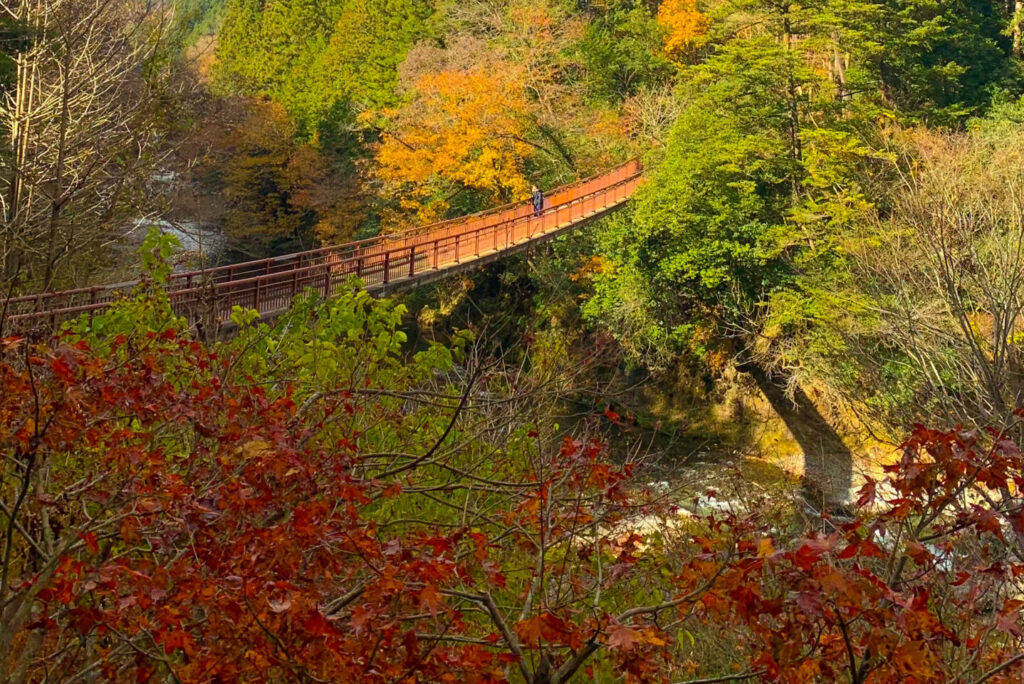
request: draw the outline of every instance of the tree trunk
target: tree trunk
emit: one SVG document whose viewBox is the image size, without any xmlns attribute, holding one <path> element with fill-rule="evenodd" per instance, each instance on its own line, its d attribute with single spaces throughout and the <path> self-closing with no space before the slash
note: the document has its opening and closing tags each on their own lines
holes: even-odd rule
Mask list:
<svg viewBox="0 0 1024 684">
<path fill-rule="evenodd" d="M 69 107 L 71 95 L 71 87 L 69 82 L 71 66 L 71 55 L 69 51 L 65 53 L 61 79 L 61 106 L 59 130 L 57 145 L 57 158 L 54 183 L 50 200 L 51 208 L 48 232 L 47 260 L 42 290 L 49 290 L 52 286 L 57 257 L 56 251 L 60 222 L 60 217 L 64 191 L 64 178 L 67 150 L 67 135 L 70 112 Z"/>
<path fill-rule="evenodd" d="M 804 493 L 811 504 L 828 511 L 843 511 L 848 501 L 852 482 L 853 464 L 852 453 L 829 423 L 824 418 L 804 391 L 798 387 L 792 399 L 785 395 L 786 378 L 770 373 L 755 361 L 747 361 L 740 366 L 740 370 L 751 376 L 774 410 L 800 446 L 804 456 Z"/>
<path fill-rule="evenodd" d="M 802 145 L 800 137 L 800 123 L 797 85 L 793 75 L 791 64 L 787 62 L 787 95 L 789 114 L 789 124 L 788 124 L 792 158 L 798 165 L 802 160 Z M 792 29 L 788 6 L 783 20 L 784 42 L 788 59 L 792 57 Z M 794 171 L 792 186 L 793 196 L 799 196 L 801 187 L 801 181 Z"/>
<path fill-rule="evenodd" d="M 832 76 L 837 88 L 836 95 L 836 100 L 843 100 L 849 97 L 849 91 L 847 87 L 847 69 L 846 58 L 841 52 L 838 32 L 833 32 L 832 40 L 833 44 Z"/>
<path fill-rule="evenodd" d="M 0 102 L 0 127 L 8 134 L 9 161 L 3 172 L 0 225 L 0 270 L 8 290 L 27 282 L 32 289 L 49 289 L 69 271 L 69 256 L 88 269 L 98 264 L 81 247 L 114 237 L 111 232 L 124 229 L 131 217 L 144 215 L 156 202 L 144 192 L 154 167 L 162 161 L 153 153 L 159 141 L 151 115 L 154 92 L 143 65 L 160 47 L 170 15 L 165 3 L 147 3 L 142 0 L 7 0 L 4 10 L 24 34 L 24 43 L 13 56 L 18 70 L 8 98 Z M 126 184 L 137 191 L 131 194 L 117 190 Z"/>
<path fill-rule="evenodd" d="M 1024 57 L 1024 0 L 1015 0 L 1013 7 L 1013 46 L 1014 54 L 1020 57 Z"/>
<path fill-rule="evenodd" d="M 33 101 L 36 89 L 36 81 L 38 62 L 19 54 L 17 61 L 17 82 L 13 106 L 14 112 L 10 134 L 13 157 L 8 188 L 8 197 L 5 220 L 4 276 L 6 280 L 16 277 L 22 266 L 20 251 L 19 237 L 24 189 L 24 170 L 27 162 L 30 133 L 30 114 L 33 110 Z"/>
</svg>

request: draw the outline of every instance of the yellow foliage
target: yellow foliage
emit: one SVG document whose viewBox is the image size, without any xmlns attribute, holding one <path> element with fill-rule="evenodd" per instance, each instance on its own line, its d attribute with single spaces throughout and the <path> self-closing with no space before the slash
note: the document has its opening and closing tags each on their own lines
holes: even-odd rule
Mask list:
<svg viewBox="0 0 1024 684">
<path fill-rule="evenodd" d="M 570 279 L 575 282 L 592 278 L 593 275 L 610 272 L 614 270 L 614 264 L 606 257 L 599 255 L 594 255 L 584 261 L 579 269 L 574 273 L 570 275 Z"/>
<path fill-rule="evenodd" d="M 420 220 L 431 220 L 446 208 L 434 198 L 446 183 L 489 192 L 501 200 L 518 200 L 529 196 L 530 184 L 523 174 L 524 161 L 533 154 L 533 147 L 525 142 L 528 101 L 522 85 L 505 73 L 486 73 L 481 69 L 470 71 L 449 70 L 422 75 L 416 83 L 413 102 L 391 117 L 391 123 L 377 152 L 378 174 L 381 179 L 421 213 Z"/>
<path fill-rule="evenodd" d="M 700 44 L 702 38 L 706 35 L 709 23 L 708 17 L 697 9 L 697 0 L 665 0 L 659 9 L 658 16 L 658 23 L 666 30 L 665 51 L 668 56 L 675 59 L 681 58 Z"/>
<path fill-rule="evenodd" d="M 549 9 L 544 5 L 531 2 L 529 3 L 513 3 L 509 9 L 510 19 L 515 26 L 521 27 L 528 36 L 540 35 L 549 39 L 548 33 L 557 27 Z"/>
</svg>

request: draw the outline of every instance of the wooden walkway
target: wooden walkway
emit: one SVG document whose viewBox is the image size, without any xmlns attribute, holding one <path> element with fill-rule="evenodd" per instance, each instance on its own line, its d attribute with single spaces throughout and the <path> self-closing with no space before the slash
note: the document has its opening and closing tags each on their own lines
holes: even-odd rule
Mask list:
<svg viewBox="0 0 1024 684">
<path fill-rule="evenodd" d="M 265 318 L 286 310 L 296 295 L 310 289 L 329 297 L 357 277 L 371 293 L 380 294 L 422 284 L 487 262 L 603 216 L 624 204 L 632 195 L 640 181 L 643 168 L 635 160 L 590 179 L 559 188 L 546 196 L 544 209 L 537 215 L 529 201 L 400 233 L 285 256 L 172 275 L 166 286 L 173 310 L 189 320 L 215 326 L 227 322 L 234 306 L 257 310 Z M 6 313 L 5 330 L 19 330 L 57 326 L 61 321 L 104 308 L 132 290 L 139 282 L 130 282 L 17 297 L 1 302 Z"/>
</svg>

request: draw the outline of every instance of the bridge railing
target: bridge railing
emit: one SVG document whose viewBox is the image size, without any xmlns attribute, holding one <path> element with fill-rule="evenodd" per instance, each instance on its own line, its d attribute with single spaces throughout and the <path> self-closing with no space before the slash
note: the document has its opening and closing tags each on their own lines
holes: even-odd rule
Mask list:
<svg viewBox="0 0 1024 684">
<path fill-rule="evenodd" d="M 198 320 L 202 312 L 212 312 L 217 321 L 227 320 L 234 305 L 269 313 L 285 309 L 296 295 L 310 288 L 328 297 L 353 277 L 359 277 L 370 291 L 448 268 L 547 234 L 628 198 L 639 181 L 641 168 L 638 162 L 630 162 L 606 173 L 556 190 L 546 199 L 546 206 L 537 217 L 530 203 L 518 204 L 394 235 L 202 271 L 174 274 L 166 287 L 174 312 Z M 137 281 L 15 298 L 5 301 L 8 327 L 20 328 L 49 323 L 53 325 L 83 313 L 102 309 L 137 285 Z"/>
<path fill-rule="evenodd" d="M 407 244 L 414 244 L 425 240 L 429 241 L 443 235 L 448 236 L 476 231 L 491 226 L 502 225 L 510 221 L 526 218 L 534 214 L 534 210 L 530 201 L 526 200 L 481 212 L 424 226 L 414 228 L 382 241 L 389 247 L 398 240 L 402 240 Z M 632 160 L 614 169 L 558 188 L 545 197 L 545 206 L 549 207 L 570 202 L 623 179 L 641 173 L 640 161 Z M 372 246 L 364 245 L 363 252 L 372 251 Z"/>
</svg>

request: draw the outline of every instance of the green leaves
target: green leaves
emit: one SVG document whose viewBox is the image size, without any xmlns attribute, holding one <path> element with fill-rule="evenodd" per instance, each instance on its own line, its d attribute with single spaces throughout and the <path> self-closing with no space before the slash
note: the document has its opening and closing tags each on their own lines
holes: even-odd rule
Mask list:
<svg viewBox="0 0 1024 684">
<path fill-rule="evenodd" d="M 165 283 L 172 271 L 172 266 L 167 262 L 177 249 L 181 249 L 181 244 L 177 237 L 169 233 L 164 233 L 155 227 L 151 227 L 138 251 L 141 258 L 145 272 L 154 283 L 159 284 Z"/>
<path fill-rule="evenodd" d="M 633 220 L 615 225 L 623 233 L 616 237 L 615 267 L 596 277 L 605 286 L 640 287 L 636 295 L 648 300 L 661 339 L 697 317 L 737 321 L 752 314 L 766 292 L 784 285 L 790 276 L 775 241 L 793 196 L 793 188 L 804 178 L 792 145 L 786 74 L 794 73 L 792 61 L 783 49 L 767 40 L 756 39 L 722 47 L 706 64 L 688 70 L 682 94 L 688 106 L 674 126 L 664 158 L 638 196 Z M 621 297 L 606 299 L 613 308 L 626 300 Z"/>
<path fill-rule="evenodd" d="M 613 2 L 608 11 L 596 13 L 577 46 L 586 70 L 586 83 L 590 96 L 599 100 L 620 101 L 645 88 L 652 88 L 666 83 L 674 72 L 671 62 L 662 54 L 662 31 L 648 6 L 641 3 L 627 2 Z"/>
<path fill-rule="evenodd" d="M 174 313 L 163 286 L 174 269 L 168 260 L 180 246 L 180 241 L 173 235 L 152 226 L 138 251 L 143 263 L 144 276 L 138 285 L 107 308 L 83 315 L 65 324 L 63 329 L 99 350 L 108 351 L 121 345 L 112 342 L 120 338 L 142 342 L 169 331 L 180 331 L 186 329 L 185 321 Z"/>
<path fill-rule="evenodd" d="M 994 91 L 999 88 L 1020 88 L 1020 73 L 1015 73 L 1009 36 L 1004 32 L 1008 17 L 999 5 L 985 0 L 957 0 L 946 3 L 936 3 L 929 0 L 831 0 L 815 20 L 817 30 L 828 31 L 842 53 L 849 55 L 849 67 L 845 72 L 850 92 L 864 94 L 879 110 L 907 120 L 943 124 L 961 124 L 969 116 L 986 107 Z"/>
<path fill-rule="evenodd" d="M 422 0 L 269 0 L 228 0 L 218 51 L 216 79 L 225 89 L 245 94 L 268 94 L 281 104 L 298 123 L 303 136 L 312 137 L 325 130 L 332 131 L 346 125 L 347 111 L 397 105 L 397 68 L 414 42 L 428 34 L 428 20 L 433 12 L 431 4 Z"/>
<path fill-rule="evenodd" d="M 677 96 L 685 109 L 673 127 L 665 152 L 634 201 L 633 219 L 609 222 L 603 248 L 615 265 L 595 277 L 595 297 L 587 304 L 587 316 L 610 323 L 621 338 L 633 337 L 632 347 L 672 353 L 695 349 L 688 332 L 693 325 L 731 337 L 739 335 L 750 349 L 756 340 L 762 352 L 791 354 L 782 362 L 798 366 L 804 342 L 820 351 L 838 345 L 835 331 L 817 330 L 836 321 L 821 312 L 848 311 L 839 303 L 843 288 L 843 233 L 874 210 L 869 179 L 893 160 L 872 149 L 870 107 L 842 96 L 834 74 L 824 73 L 808 55 L 830 52 L 841 7 L 827 2 L 804 5 L 774 5 L 753 0 L 742 4 L 742 12 L 730 5 L 713 13 L 707 60 L 682 70 Z M 757 30 L 735 30 L 753 15 L 759 19 Z"/>
</svg>

